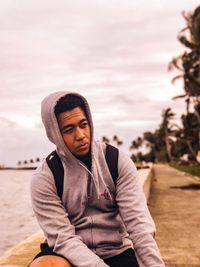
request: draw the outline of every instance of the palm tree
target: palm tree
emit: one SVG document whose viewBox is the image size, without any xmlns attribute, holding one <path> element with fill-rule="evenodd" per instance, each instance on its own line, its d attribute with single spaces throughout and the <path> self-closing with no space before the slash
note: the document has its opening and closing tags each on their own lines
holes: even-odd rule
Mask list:
<svg viewBox="0 0 200 267">
<path fill-rule="evenodd" d="M 142 146 L 143 143 L 143 139 L 140 137 L 139 137 L 135 140 L 133 140 L 129 149 L 132 150 L 138 149 L 138 148 Z"/>
<path fill-rule="evenodd" d="M 38 156 L 35 161 L 38 162 L 40 162 L 40 158 Z"/>
<path fill-rule="evenodd" d="M 172 82 L 175 82 L 177 79 L 182 78 L 184 82 L 184 91 L 185 91 L 183 95 L 176 96 L 172 99 L 184 98 L 186 102 L 186 110 L 187 114 L 190 114 L 190 107 L 193 103 L 194 111 L 198 120 L 198 144 L 200 148 L 200 6 L 198 6 L 193 13 L 187 13 L 183 12 L 183 15 L 186 21 L 186 27 L 179 32 L 178 37 L 179 41 L 185 46 L 187 50 L 181 55 L 175 58 L 173 58 L 169 65 L 169 71 L 174 67 L 179 70 L 180 74 L 173 78 Z"/>
<path fill-rule="evenodd" d="M 102 142 L 107 143 L 109 143 L 111 141 L 105 136 L 102 137 Z"/>
<path fill-rule="evenodd" d="M 123 141 L 119 140 L 118 136 L 116 135 L 113 136 L 113 141 L 117 143 L 116 144 L 118 147 L 122 145 L 123 143 Z"/>
<path fill-rule="evenodd" d="M 161 133 L 164 140 L 165 145 L 167 154 L 168 161 L 172 161 L 171 146 L 170 134 L 173 132 L 171 126 L 170 128 L 170 123 L 172 119 L 173 119 L 175 115 L 172 111 L 171 108 L 167 108 L 166 110 L 163 110 L 162 114 L 163 120 L 160 127 Z"/>
<path fill-rule="evenodd" d="M 188 147 L 188 148 L 194 159 L 196 159 L 197 152 L 199 147 L 198 144 L 198 136 L 199 126 L 198 119 L 195 113 L 188 113 L 190 114 L 182 115 L 182 117 L 181 117 L 183 125 L 183 138 L 185 141 Z"/>
<path fill-rule="evenodd" d="M 171 154 L 173 144 L 172 137 L 174 137 L 174 133 L 175 131 L 174 126 L 171 122 L 175 114 L 172 112 L 171 108 L 167 108 L 166 110 L 163 110 L 162 115 L 162 121 L 158 128 L 153 132 L 147 131 L 149 132 L 144 132 L 143 137 L 143 138 L 139 137 L 135 140 L 133 140 L 131 144 L 130 149 L 136 150 L 142 146 L 143 145 L 144 145 L 148 148 L 149 152 L 147 154 L 143 155 L 145 160 L 150 161 L 172 161 L 172 152 Z"/>
<path fill-rule="evenodd" d="M 182 73 L 173 78 L 172 82 L 175 82 L 178 78 L 183 78 L 184 82 L 184 90 L 186 92 L 182 95 L 174 97 L 174 99 L 181 98 L 185 98 L 187 105 L 188 110 L 190 103 L 194 101 L 195 104 L 199 102 L 200 92 L 200 6 L 194 10 L 193 14 L 189 13 L 187 14 L 183 12 L 184 19 L 185 17 L 187 27 L 181 30 L 178 35 L 178 40 L 185 46 L 187 50 L 181 55 L 177 57 L 172 59 L 172 60 L 169 64 L 169 70 L 172 70 L 174 67 Z"/>
</svg>

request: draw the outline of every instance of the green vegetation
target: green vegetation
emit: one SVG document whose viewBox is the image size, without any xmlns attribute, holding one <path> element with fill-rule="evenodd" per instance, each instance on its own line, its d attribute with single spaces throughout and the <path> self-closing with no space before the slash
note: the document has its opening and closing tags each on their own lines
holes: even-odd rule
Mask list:
<svg viewBox="0 0 200 267">
<path fill-rule="evenodd" d="M 176 169 L 190 174 L 196 176 L 198 176 L 200 180 L 200 167 L 199 165 L 191 165 L 193 166 L 187 165 L 189 166 L 184 165 L 170 164 L 170 166 L 176 168 Z"/>
<path fill-rule="evenodd" d="M 139 137 L 135 140 L 133 140 L 130 148 L 134 151 L 132 158 L 137 161 L 168 162 L 186 162 L 195 164 L 198 163 L 197 154 L 200 162 L 200 5 L 191 13 L 182 13 L 186 22 L 186 27 L 179 32 L 178 39 L 185 48 L 185 50 L 183 54 L 173 58 L 169 65 L 169 70 L 175 69 L 179 72 L 178 75 L 173 78 L 172 83 L 179 79 L 183 79 L 184 88 L 184 92 L 182 95 L 176 96 L 172 99 L 184 99 L 186 106 L 185 112 L 181 117 L 181 126 L 174 124 L 174 114 L 171 108 L 165 108 L 162 113 L 162 119 L 160 124 L 154 132 L 145 132 L 142 137 Z M 148 153 L 143 154 L 139 151 L 142 146 L 146 146 L 148 149 Z"/>
<path fill-rule="evenodd" d="M 157 162 L 168 163 L 179 170 L 200 177 L 200 96 L 200 6 L 198 6 L 192 13 L 182 13 L 186 23 L 186 27 L 179 32 L 178 37 L 179 42 L 186 48 L 183 54 L 173 58 L 169 65 L 169 71 L 175 69 L 178 71 L 178 75 L 173 78 L 172 83 L 179 79 L 183 79 L 183 87 L 184 91 L 182 95 L 175 96 L 173 100 L 182 99 L 185 103 L 185 111 L 181 116 L 181 125 L 177 125 L 174 121 L 175 114 L 170 107 L 166 107 L 161 114 L 161 121 L 157 128 L 153 132 L 149 131 L 143 133 L 143 136 L 138 137 L 131 142 L 130 150 L 133 152 L 131 157 L 133 161 L 139 164 L 144 161 L 147 162 Z M 112 138 L 118 146 L 122 144 L 122 141 L 118 140 L 117 135 Z M 104 136 L 101 141 L 109 142 L 108 138 Z M 141 151 L 149 151 L 145 153 Z"/>
</svg>

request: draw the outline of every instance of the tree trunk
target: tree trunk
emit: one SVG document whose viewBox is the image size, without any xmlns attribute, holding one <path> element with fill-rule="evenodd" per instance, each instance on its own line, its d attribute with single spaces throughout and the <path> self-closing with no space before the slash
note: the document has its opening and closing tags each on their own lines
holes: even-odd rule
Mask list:
<svg viewBox="0 0 200 267">
<path fill-rule="evenodd" d="M 186 142 L 191 153 L 195 159 L 196 161 L 196 155 L 194 150 L 191 145 L 190 141 L 186 141 Z"/>
<path fill-rule="evenodd" d="M 169 145 L 169 141 L 168 130 L 166 126 L 165 131 L 165 141 L 167 154 L 168 160 L 170 163 L 172 161 L 171 148 L 170 143 Z"/>
<path fill-rule="evenodd" d="M 198 123 L 200 127 L 200 116 L 198 112 L 197 110 L 196 112 L 196 108 L 194 112 L 197 117 Z M 200 129 L 198 132 L 198 144 L 200 150 Z"/>
</svg>

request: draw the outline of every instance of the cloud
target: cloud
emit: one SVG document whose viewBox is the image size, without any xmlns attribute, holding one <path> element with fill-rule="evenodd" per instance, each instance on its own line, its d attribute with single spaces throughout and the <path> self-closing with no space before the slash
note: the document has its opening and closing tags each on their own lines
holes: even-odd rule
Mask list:
<svg viewBox="0 0 200 267">
<path fill-rule="evenodd" d="M 6 118 L 2 117 L 0 117 L 0 124 L 1 128 L 10 128 L 8 129 L 16 127 L 18 125 L 16 123 Z"/>
<path fill-rule="evenodd" d="M 38 157 L 41 159 L 45 157 L 54 149 L 54 146 L 48 141 L 43 129 L 34 129 L 19 127 L 13 127 L 15 128 L 5 127 L 0 129 L 0 134 L 3 138 L 0 139 L 0 148 L 1 146 L 0 155 L 0 163 L 7 165 L 16 165 L 18 161 L 30 160 L 30 159 Z"/>
<path fill-rule="evenodd" d="M 23 157 L 28 156 L 47 152 L 49 148 L 42 127 L 40 116 L 40 105 L 42 98 L 53 91 L 64 90 L 71 90 L 84 94 L 90 103 L 96 127 L 96 133 L 98 138 L 106 134 L 110 136 L 118 134 L 127 141 L 142 134 L 142 132 L 156 127 L 161 120 L 161 112 L 164 108 L 171 107 L 177 114 L 177 118 L 185 109 L 184 101 L 171 101 L 172 96 L 180 94 L 183 90 L 180 85 L 172 86 L 171 82 L 172 74 L 167 73 L 167 66 L 172 57 L 182 53 L 183 49 L 177 39 L 178 32 L 185 27 L 185 22 L 181 14 L 182 10 L 192 10 L 199 5 L 199 1 L 195 0 L 188 1 L 184 0 L 169 1 L 163 0 L 142 1 L 117 0 L 103 1 L 89 0 L 59 1 L 47 0 L 22 1 L 8 0 L 0 2 L 0 69 L 1 99 L 0 120 L 3 152 L 0 157 L 0 161 L 16 162 L 19 157 L 19 151 Z M 43 141 L 45 147 L 42 151 Z"/>
</svg>

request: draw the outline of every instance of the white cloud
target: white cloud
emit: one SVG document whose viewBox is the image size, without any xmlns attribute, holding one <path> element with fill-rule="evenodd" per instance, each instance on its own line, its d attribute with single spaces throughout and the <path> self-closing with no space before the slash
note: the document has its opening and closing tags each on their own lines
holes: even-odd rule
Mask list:
<svg viewBox="0 0 200 267">
<path fill-rule="evenodd" d="M 107 134 L 111 136 L 115 133 L 128 140 L 148 129 L 153 129 L 159 123 L 162 109 L 171 106 L 178 115 L 185 110 L 183 101 L 172 101 L 171 97 L 182 93 L 181 85 L 171 86 L 171 79 L 174 75 L 167 72 L 167 66 L 172 57 L 182 53 L 183 49 L 177 39 L 178 31 L 185 27 L 185 22 L 181 14 L 182 10 L 191 11 L 200 4 L 198 0 L 177 0 L 173 1 L 160 0 L 146 1 L 112 0 L 108 1 L 86 0 L 67 1 L 63 0 L 25 1 L 6 0 L 0 2 L 0 82 L 1 100 L 0 115 L 4 118 L 0 120 L 2 138 L 1 143 L 4 147 L 4 151 L 0 156 L 0 162 L 15 161 L 19 153 L 30 155 L 36 150 L 41 151 L 41 146 L 44 139 L 41 132 L 40 103 L 43 97 L 54 91 L 66 89 L 76 91 L 85 95 L 91 105 L 98 134 Z M 23 149 L 19 140 L 23 140 Z M 14 127 L 14 130 L 9 131 L 9 127 Z M 49 150 L 47 145 L 44 151 Z"/>
</svg>

